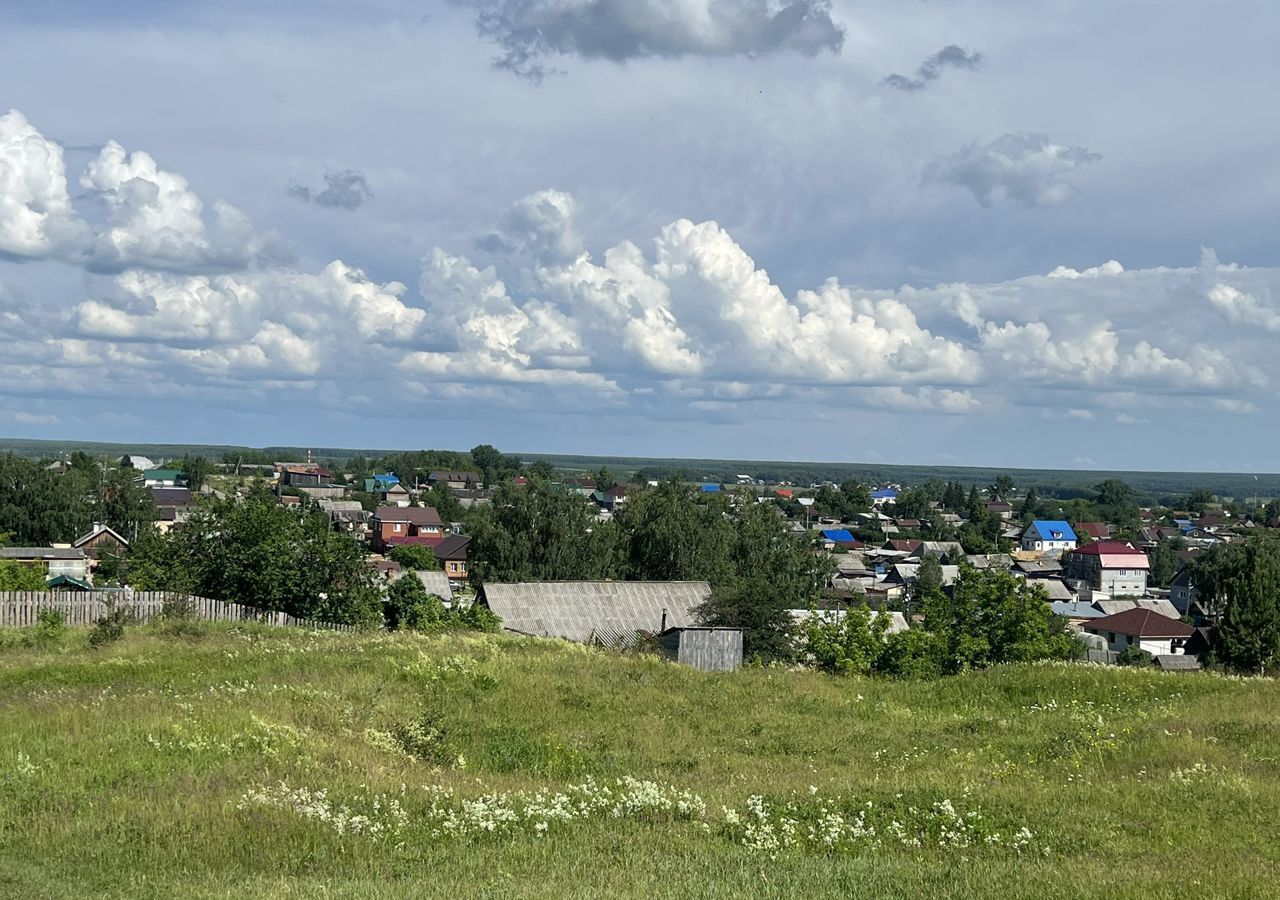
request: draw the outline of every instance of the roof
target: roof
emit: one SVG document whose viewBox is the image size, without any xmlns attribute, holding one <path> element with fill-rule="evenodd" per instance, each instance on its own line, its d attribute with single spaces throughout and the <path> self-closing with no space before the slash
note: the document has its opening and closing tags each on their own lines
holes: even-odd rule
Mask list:
<svg viewBox="0 0 1280 900">
<path fill-rule="evenodd" d="M 453 599 L 452 589 L 448 577 L 442 570 L 419 570 L 414 573 L 421 582 L 429 594 L 437 596 L 443 600 L 451 603 Z"/>
<path fill-rule="evenodd" d="M 1044 578 L 1042 579 L 1032 579 L 1029 583 L 1043 587 L 1050 601 L 1062 601 L 1069 602 L 1075 600 L 1076 595 L 1065 582 L 1057 578 Z"/>
<path fill-rule="evenodd" d="M 703 492 L 719 492 L 722 487 L 718 484 L 706 483 L 701 485 L 700 490 Z"/>
<path fill-rule="evenodd" d="M 380 506 L 375 510 L 374 517 L 381 522 L 404 522 L 413 524 L 420 527 L 432 525 L 443 528 L 443 521 L 434 507 L 414 507 Z"/>
<path fill-rule="evenodd" d="M 195 502 L 190 489 L 183 487 L 153 487 L 152 492 L 154 501 L 157 506 L 178 506 L 191 505 Z"/>
<path fill-rule="evenodd" d="M 456 481 L 465 482 L 479 482 L 480 478 L 479 474 L 471 471 L 447 470 L 442 470 L 438 471 L 433 471 L 428 474 L 428 481 L 432 482 L 441 481 L 452 482 Z"/>
<path fill-rule="evenodd" d="M 143 477 L 147 480 L 174 481 L 182 478 L 182 473 L 179 469 L 158 468 L 143 471 Z"/>
<path fill-rule="evenodd" d="M 1098 522 L 1076 523 L 1075 529 L 1079 533 L 1084 533 L 1097 540 L 1104 540 L 1110 537 L 1110 529 L 1106 524 Z"/>
<path fill-rule="evenodd" d="M 82 560 L 86 558 L 85 552 L 81 548 L 51 547 L 0 547 L 0 558 L 26 560 L 51 560 L 55 559 L 70 560 Z"/>
<path fill-rule="evenodd" d="M 893 568 L 898 577 L 904 584 L 914 581 L 918 576 L 921 563 L 896 563 Z M 959 565 L 940 565 L 943 586 L 948 587 L 956 583 L 959 576 L 960 570 Z"/>
<path fill-rule="evenodd" d="M 1028 531 L 1036 533 L 1041 541 L 1078 541 L 1077 537 L 1068 522 L 1060 520 L 1035 520 L 1028 527 Z"/>
<path fill-rule="evenodd" d="M 372 478 L 373 481 L 389 484 L 399 484 L 400 481 L 399 477 L 392 473 L 387 473 L 379 474 L 375 473 Z"/>
<path fill-rule="evenodd" d="M 1202 664 L 1196 656 L 1183 654 L 1159 654 L 1154 657 L 1154 663 L 1158 668 L 1168 671 L 1196 671 L 1202 669 Z"/>
<path fill-rule="evenodd" d="M 109 534 L 120 544 L 127 547 L 129 542 L 117 532 L 113 529 L 106 525 L 96 524 L 90 531 L 73 542 L 73 547 L 79 547 L 98 536 L 104 534 Z"/>
<path fill-rule="evenodd" d="M 1100 599 L 1093 601 L 1095 606 L 1109 616 L 1132 608 L 1145 609 L 1170 618 L 1178 618 L 1179 613 L 1169 600 L 1165 599 L 1137 598 L 1135 599 Z"/>
<path fill-rule="evenodd" d="M 1071 552 L 1078 555 L 1137 555 L 1146 557 L 1145 552 L 1126 541 L 1112 540 L 1100 540 L 1082 546 Z"/>
<path fill-rule="evenodd" d="M 870 494 L 872 499 L 894 499 L 897 497 L 898 493 L 896 489 L 888 488 L 873 490 Z"/>
<path fill-rule="evenodd" d="M 471 536 L 452 534 L 445 537 L 434 549 L 434 553 L 437 559 L 446 560 L 460 560 L 465 561 L 467 557 L 467 548 L 471 540 Z"/>
<path fill-rule="evenodd" d="M 1050 603 L 1050 608 L 1054 614 L 1067 618 L 1090 619 L 1099 619 L 1104 617 L 1103 613 L 1090 604 L 1084 601 L 1064 601 L 1056 600 Z"/>
<path fill-rule="evenodd" d="M 86 580 L 75 578 L 69 575 L 62 574 L 46 580 L 46 588 L 52 590 L 56 588 L 64 588 L 69 587 L 84 591 L 93 591 L 93 585 Z"/>
<path fill-rule="evenodd" d="M 827 529 L 822 531 L 822 535 L 824 539 L 838 543 L 853 543 L 856 539 L 848 529 Z"/>
<path fill-rule="evenodd" d="M 923 541 L 916 539 L 891 539 L 886 541 L 885 549 L 889 549 L 905 553 L 913 553 L 918 550 L 923 546 Z"/>
<path fill-rule="evenodd" d="M 777 496 L 785 498 L 792 498 L 794 494 L 793 490 L 789 489 L 776 489 L 774 492 Z"/>
<path fill-rule="evenodd" d="M 1062 566 L 1057 560 L 1047 559 L 1037 559 L 1035 560 L 1018 560 L 1014 562 L 1015 567 L 1024 573 L 1031 574 L 1058 573 L 1062 571 Z"/>
<path fill-rule="evenodd" d="M 589 582 L 488 583 L 483 586 L 484 599 L 490 610 L 499 616 L 506 630 L 535 636 L 558 637 L 587 644 L 595 632 L 635 633 L 641 631 L 656 633 L 662 629 L 664 609 L 666 613 L 665 627 L 681 627 L 695 624 L 695 609 L 711 596 L 711 588 L 707 582 Z"/>
<path fill-rule="evenodd" d="M 1149 609 L 1136 608 L 1091 620 L 1084 625 L 1086 629 L 1093 632 L 1109 632 L 1151 638 L 1188 638 L 1195 632 L 1194 628 L 1176 619 L 1161 615 Z"/>
</svg>

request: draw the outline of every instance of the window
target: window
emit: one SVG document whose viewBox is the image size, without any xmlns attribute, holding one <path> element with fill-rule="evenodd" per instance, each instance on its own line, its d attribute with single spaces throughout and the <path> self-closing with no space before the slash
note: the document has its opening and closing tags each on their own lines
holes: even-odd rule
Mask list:
<svg viewBox="0 0 1280 900">
<path fill-rule="evenodd" d="M 403 526 L 399 523 L 395 523 L 393 526 L 393 531 L 397 533 L 401 532 Z"/>
</svg>

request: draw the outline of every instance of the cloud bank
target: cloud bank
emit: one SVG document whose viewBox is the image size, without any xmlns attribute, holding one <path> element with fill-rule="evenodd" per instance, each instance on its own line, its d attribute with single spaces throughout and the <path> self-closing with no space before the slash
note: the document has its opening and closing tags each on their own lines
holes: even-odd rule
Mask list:
<svg viewBox="0 0 1280 900">
<path fill-rule="evenodd" d="M 830 0 L 587 0 L 475 0 L 477 31 L 494 42 L 500 51 L 493 65 L 538 83 L 554 70 L 549 60 L 559 57 L 606 59 L 617 63 L 652 57 L 676 58 L 689 56 L 726 57 L 793 51 L 809 56 L 826 51 L 839 53 L 846 33 L 832 18 Z"/>
</svg>

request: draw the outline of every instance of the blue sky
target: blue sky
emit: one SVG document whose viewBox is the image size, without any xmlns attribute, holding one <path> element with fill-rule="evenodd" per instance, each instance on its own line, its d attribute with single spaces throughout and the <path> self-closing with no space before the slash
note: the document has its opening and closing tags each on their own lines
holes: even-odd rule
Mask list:
<svg viewBox="0 0 1280 900">
<path fill-rule="evenodd" d="M 822 2 L 814 0 L 508 0 L 361 4 L 130 2 L 8 3 L 0 13 L 0 386 L 0 435 L 29 437 L 370 446 L 468 446 L 485 440 L 513 450 L 1087 467 L 1280 470 L 1274 432 L 1280 302 L 1280 172 L 1272 102 L 1280 71 L 1270 40 L 1280 25 L 1273 5 L 1124 2 Z"/>
</svg>

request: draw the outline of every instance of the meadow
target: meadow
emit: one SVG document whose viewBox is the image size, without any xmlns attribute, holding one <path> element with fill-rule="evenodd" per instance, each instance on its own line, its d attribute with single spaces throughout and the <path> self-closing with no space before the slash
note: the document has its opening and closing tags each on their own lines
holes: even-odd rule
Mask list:
<svg viewBox="0 0 1280 900">
<path fill-rule="evenodd" d="M 0 634 L 0 897 L 934 897 L 1274 897 L 1280 895 L 1280 685 L 1270 681 L 1070 665 L 1007 666 L 936 681 L 868 680 L 773 668 L 704 675 L 652 657 L 500 635 L 348 634 L 191 624 L 134 627 L 117 642 L 90 648 L 85 632 Z"/>
</svg>

